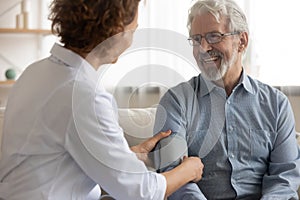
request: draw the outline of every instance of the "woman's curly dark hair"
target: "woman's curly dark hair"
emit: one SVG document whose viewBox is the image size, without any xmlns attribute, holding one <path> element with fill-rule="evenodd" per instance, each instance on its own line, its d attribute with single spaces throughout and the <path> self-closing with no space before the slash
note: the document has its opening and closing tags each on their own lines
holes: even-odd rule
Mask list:
<svg viewBox="0 0 300 200">
<path fill-rule="evenodd" d="M 125 26 L 129 24 L 133 21 L 137 11 L 139 2 L 141 0 L 53 0 L 50 6 L 51 11 L 48 19 L 52 20 L 52 32 L 60 37 L 60 41 L 68 48 L 72 48 L 78 52 L 84 53 L 88 53 L 97 45 L 110 37 L 123 31 Z"/>
</svg>

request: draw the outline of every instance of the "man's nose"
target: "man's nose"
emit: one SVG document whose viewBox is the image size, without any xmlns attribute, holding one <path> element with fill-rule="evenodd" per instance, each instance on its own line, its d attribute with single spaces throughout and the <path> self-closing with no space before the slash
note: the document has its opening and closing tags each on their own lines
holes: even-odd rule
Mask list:
<svg viewBox="0 0 300 200">
<path fill-rule="evenodd" d="M 211 44 L 208 43 L 204 37 L 202 38 L 201 39 L 201 44 L 199 45 L 201 50 L 202 51 L 206 52 L 212 49 L 212 48 Z"/>
</svg>

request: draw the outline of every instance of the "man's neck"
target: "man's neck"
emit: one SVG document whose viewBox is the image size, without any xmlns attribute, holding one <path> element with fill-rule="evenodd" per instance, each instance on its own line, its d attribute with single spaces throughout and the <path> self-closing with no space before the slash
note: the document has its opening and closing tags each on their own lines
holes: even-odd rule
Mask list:
<svg viewBox="0 0 300 200">
<path fill-rule="evenodd" d="M 224 88 L 228 97 L 230 96 L 234 88 L 238 85 L 240 78 L 242 75 L 242 67 L 241 67 L 233 73 L 231 73 L 228 71 L 222 79 L 218 81 L 214 82 L 217 85 Z"/>
</svg>

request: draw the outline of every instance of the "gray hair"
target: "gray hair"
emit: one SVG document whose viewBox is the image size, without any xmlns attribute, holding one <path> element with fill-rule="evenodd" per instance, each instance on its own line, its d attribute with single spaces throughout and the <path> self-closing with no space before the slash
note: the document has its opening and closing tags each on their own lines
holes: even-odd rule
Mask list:
<svg viewBox="0 0 300 200">
<path fill-rule="evenodd" d="M 233 31 L 246 32 L 249 34 L 248 24 L 244 13 L 240 7 L 232 0 L 196 0 L 196 1 L 192 7 L 190 8 L 189 13 L 187 26 L 190 34 L 191 34 L 191 25 L 194 18 L 197 15 L 203 14 L 208 12 L 212 14 L 216 19 L 219 23 L 221 17 L 224 16 L 227 18 L 228 22 L 228 27 L 230 31 Z"/>
</svg>

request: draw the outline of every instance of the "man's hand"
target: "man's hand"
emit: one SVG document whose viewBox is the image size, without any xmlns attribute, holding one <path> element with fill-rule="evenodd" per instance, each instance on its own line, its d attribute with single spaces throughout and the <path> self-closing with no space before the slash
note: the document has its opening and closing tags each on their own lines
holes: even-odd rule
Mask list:
<svg viewBox="0 0 300 200">
<path fill-rule="evenodd" d="M 160 140 L 167 137 L 171 134 L 171 130 L 169 130 L 165 132 L 161 132 L 150 138 L 138 145 L 134 146 L 133 145 L 130 149 L 134 152 L 136 153 L 137 157 L 147 165 L 151 165 L 150 161 L 148 157 L 148 154 L 155 146 Z"/>
</svg>

